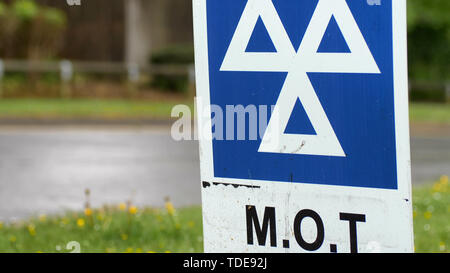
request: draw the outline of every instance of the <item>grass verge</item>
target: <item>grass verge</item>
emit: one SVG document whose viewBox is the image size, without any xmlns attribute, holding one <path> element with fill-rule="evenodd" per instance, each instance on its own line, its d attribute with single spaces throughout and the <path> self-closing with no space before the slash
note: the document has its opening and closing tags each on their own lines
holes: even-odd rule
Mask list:
<svg viewBox="0 0 450 273">
<path fill-rule="evenodd" d="M 203 248 L 201 212 L 200 207 L 193 207 L 176 210 L 169 201 L 164 208 L 159 209 L 149 208 L 138 208 L 124 204 L 114 207 L 105 207 L 95 210 L 87 209 L 83 212 L 68 213 L 62 216 L 56 216 L 48 217 L 43 215 L 26 221 L 6 224 L 0 224 L 0 252 L 53 252 L 72 252 L 71 242 L 79 243 L 80 251 L 84 253 L 94 252 L 98 253 L 119 252 L 202 252 Z M 431 186 L 416 188 L 413 193 L 414 202 L 413 209 L 416 252 L 450 252 L 450 190 L 448 177 L 444 176 Z"/>
<path fill-rule="evenodd" d="M 411 103 L 410 106 L 410 118 L 411 122 L 435 123 L 442 124 L 450 124 L 450 104 L 426 103 Z"/>
<path fill-rule="evenodd" d="M 434 253 L 439 252 L 450 253 L 450 193 L 449 180 L 448 176 L 442 176 L 440 180 L 436 182 L 431 186 L 418 188 L 414 189 L 413 194 L 413 211 L 414 223 L 415 251 L 421 253 Z"/>
<path fill-rule="evenodd" d="M 69 253 L 78 249 L 83 253 L 110 253 L 123 252 L 127 253 L 202 252 L 203 248 L 201 218 L 201 211 L 198 207 L 186 208 L 175 211 L 169 204 L 169 209 L 137 208 L 132 206 L 128 208 L 123 204 L 118 207 L 105 207 L 101 209 L 93 210 L 87 209 L 83 212 L 77 213 L 69 213 L 63 216 L 48 217 L 43 215 L 34 219 L 2 226 L 0 233 L 0 252 L 9 253 L 41 253 Z"/>
<path fill-rule="evenodd" d="M 7 119 L 21 118 L 44 119 L 146 119 L 169 119 L 172 109 L 176 104 L 183 103 L 188 105 L 192 108 L 194 102 L 189 100 L 183 101 L 167 101 L 133 100 L 107 99 L 105 100 L 97 99 L 0 99 L 0 118 Z M 450 104 L 411 103 L 410 108 L 410 117 L 412 122 L 422 122 L 429 123 L 450 124 Z"/>
<path fill-rule="evenodd" d="M 30 118 L 35 119 L 104 119 L 108 120 L 113 119 L 119 120 L 122 119 L 166 119 L 170 118 L 172 108 L 179 102 L 161 101 L 135 100 L 121 100 L 109 99 L 105 100 L 91 99 L 4 99 L 0 101 L 0 118 L 7 119 L 26 119 Z"/>
</svg>

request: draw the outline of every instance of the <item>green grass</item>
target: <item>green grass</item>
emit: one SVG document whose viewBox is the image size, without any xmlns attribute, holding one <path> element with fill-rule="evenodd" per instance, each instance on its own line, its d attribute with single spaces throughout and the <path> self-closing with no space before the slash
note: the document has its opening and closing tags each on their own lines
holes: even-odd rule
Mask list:
<svg viewBox="0 0 450 273">
<path fill-rule="evenodd" d="M 36 253 L 34 252 L 67 253 L 74 249 L 67 249 L 69 243 L 74 241 L 80 243 L 80 252 L 85 253 L 105 253 L 128 252 L 138 253 L 155 252 L 201 252 L 203 248 L 202 238 L 201 211 L 198 207 L 181 209 L 171 216 L 166 209 L 139 209 L 135 215 L 126 210 L 123 211 L 117 208 L 109 208 L 98 210 L 93 210 L 91 215 L 84 213 L 70 213 L 64 216 L 50 217 L 43 216 L 23 222 L 8 225 L 4 224 L 0 231 L 0 252 L 8 253 L 15 252 Z"/>
<path fill-rule="evenodd" d="M 146 118 L 165 119 L 170 118 L 172 107 L 179 103 L 175 102 L 147 101 L 148 100 L 123 100 L 109 99 L 105 100 L 95 99 L 2 99 L 0 102 L 0 118 L 19 118 L 64 119 L 139 119 Z"/>
<path fill-rule="evenodd" d="M 436 123 L 445 124 L 450 124 L 450 104 L 441 104 L 435 103 L 437 104 L 427 103 L 412 103 L 410 106 L 410 118 L 412 122 Z"/>
<path fill-rule="evenodd" d="M 74 241 L 79 242 L 82 253 L 97 252 L 203 252 L 201 211 L 200 207 L 193 207 L 180 209 L 173 213 L 171 209 L 140 208 L 135 211 L 127 209 L 123 203 L 120 207 L 106 207 L 96 210 L 74 213 L 67 213 L 62 216 L 43 216 L 16 223 L 2 224 L 0 228 L 0 252 L 53 252 L 71 252 L 66 249 L 68 243 Z M 450 190 L 448 178 L 444 176 L 441 180 L 431 186 L 416 188 L 413 193 L 414 209 L 414 224 L 416 252 L 450 252 Z"/>
<path fill-rule="evenodd" d="M 12 119 L 17 118 L 66 119 L 149 119 L 166 119 L 170 118 L 171 111 L 174 105 L 181 103 L 185 103 L 192 107 L 194 101 L 168 102 L 141 100 L 130 100 L 110 99 L 106 100 L 94 99 L 0 99 L 0 118 Z M 450 104 L 438 104 L 412 103 L 410 106 L 410 117 L 412 122 L 438 123 L 445 124 L 450 124 Z"/>
<path fill-rule="evenodd" d="M 416 252 L 424 253 L 430 253 L 443 252 L 450 253 L 450 190 L 448 176 L 444 176 L 432 186 L 417 188 L 413 191 L 413 205 L 415 242 Z"/>
</svg>

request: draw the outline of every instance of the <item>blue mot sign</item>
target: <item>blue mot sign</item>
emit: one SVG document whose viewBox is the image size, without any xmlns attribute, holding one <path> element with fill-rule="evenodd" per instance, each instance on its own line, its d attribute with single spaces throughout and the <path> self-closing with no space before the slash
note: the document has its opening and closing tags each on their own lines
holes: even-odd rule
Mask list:
<svg viewBox="0 0 450 273">
<path fill-rule="evenodd" d="M 296 249 L 308 251 L 362 251 L 367 250 L 408 251 L 412 249 L 411 232 L 394 246 L 369 233 L 382 226 L 382 219 L 372 225 L 365 224 L 368 218 L 389 214 L 393 223 L 405 230 L 410 230 L 410 178 L 406 57 L 406 0 L 194 0 L 194 17 L 196 58 L 197 96 L 202 107 L 199 111 L 201 165 L 203 186 L 204 218 L 210 225 L 216 221 L 230 222 L 230 227 L 221 229 L 205 227 L 205 250 L 258 251 Z M 355 242 L 355 234 L 347 235 L 349 242 L 344 244 L 344 234 L 337 231 L 335 220 L 340 224 L 346 221 L 349 231 L 360 225 L 367 228 L 364 246 Z M 306 234 L 297 234 L 304 229 L 301 221 L 306 218 L 313 218 L 309 241 Z M 246 229 L 240 242 L 238 232 L 238 218 L 243 220 L 241 228 Z M 228 245 L 213 238 L 226 236 L 234 239 Z M 281 236 L 277 231 L 280 225 L 291 231 Z M 360 198 L 360 203 L 353 203 L 350 198 Z M 218 213 L 225 204 L 227 212 Z M 296 223 L 288 222 L 288 218 L 297 219 Z M 334 228 L 335 235 L 325 232 Z M 356 213 L 355 206 L 363 210 Z M 341 215 L 358 215 L 349 218 Z"/>
</svg>

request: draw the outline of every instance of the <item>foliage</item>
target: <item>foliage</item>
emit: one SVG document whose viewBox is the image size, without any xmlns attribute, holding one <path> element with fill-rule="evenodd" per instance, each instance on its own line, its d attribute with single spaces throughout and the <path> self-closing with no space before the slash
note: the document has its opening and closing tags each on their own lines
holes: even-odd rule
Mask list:
<svg viewBox="0 0 450 273">
<path fill-rule="evenodd" d="M 424 23 L 428 25 L 433 26 L 438 28 L 444 25 L 450 25 L 450 18 L 448 15 L 450 8 L 450 2 L 446 0 L 435 0 L 431 1 L 427 0 L 408 0 L 408 27 L 413 28 Z"/>
<path fill-rule="evenodd" d="M 413 210 L 415 241 L 416 252 L 443 252 L 450 253 L 450 218 L 448 217 L 450 213 L 450 189 L 448 176 L 443 176 L 430 187 L 427 187 L 416 189 L 413 194 L 414 205 Z"/>
<path fill-rule="evenodd" d="M 419 102 L 426 103 L 424 102 L 439 103 L 445 103 L 448 99 L 450 103 L 450 98 L 447 94 L 447 87 L 446 85 L 450 83 L 441 82 L 438 80 L 435 82 L 430 82 L 431 79 L 417 81 L 413 78 L 412 78 L 409 86 L 411 90 L 409 98 L 411 102 Z"/>
<path fill-rule="evenodd" d="M 174 66 L 189 65 L 194 63 L 194 49 L 192 45 L 182 45 L 174 45 L 155 51 L 151 56 L 150 60 L 151 64 L 155 65 Z M 168 75 L 155 73 L 153 80 L 153 86 L 160 89 L 167 90 L 182 92 L 186 92 L 189 87 L 189 80 L 188 75 Z"/>
<path fill-rule="evenodd" d="M 194 63 L 194 49 L 192 45 L 174 45 L 155 51 L 151 56 L 151 63 L 154 64 L 190 64 Z"/>
<path fill-rule="evenodd" d="M 188 76 L 186 75 L 171 75 L 155 73 L 153 77 L 152 83 L 152 87 L 163 90 L 178 92 L 185 92 L 188 90 L 189 86 Z"/>
<path fill-rule="evenodd" d="M 426 80 L 437 81 L 450 80 L 450 67 L 449 63 L 450 57 L 450 1 L 446 0 L 408 0 L 408 28 L 410 76 L 416 80 Z"/>
<path fill-rule="evenodd" d="M 86 208 L 80 212 L 70 212 L 60 216 L 47 217 L 46 215 L 40 215 L 27 221 L 12 223 L 0 223 L 0 252 L 7 253 L 15 252 L 22 253 L 48 252 L 55 253 L 66 253 L 74 251 L 74 246 L 79 246 L 79 251 L 83 253 L 124 253 L 183 252 L 201 252 L 203 248 L 201 217 L 201 212 L 198 207 L 175 210 L 170 203 L 166 204 L 166 208 L 139 208 L 130 204 L 122 203 L 117 206 L 105 206 L 99 209 Z"/>
<path fill-rule="evenodd" d="M 12 9 L 16 16 L 21 20 L 25 21 L 29 21 L 36 17 L 39 11 L 39 7 L 34 1 L 30 0 L 18 0 L 12 3 Z"/>
<path fill-rule="evenodd" d="M 6 5 L 2 2 L 0 2 L 0 16 L 4 16 L 7 10 L 6 9 Z"/>
<path fill-rule="evenodd" d="M 5 42 L 0 44 L 0 58 L 17 58 L 40 59 L 50 58 L 55 56 L 60 48 L 62 39 L 66 29 L 67 21 L 66 15 L 61 10 L 41 5 L 32 0 L 17 0 L 8 5 L 1 3 L 0 8 L 0 40 Z"/>
</svg>

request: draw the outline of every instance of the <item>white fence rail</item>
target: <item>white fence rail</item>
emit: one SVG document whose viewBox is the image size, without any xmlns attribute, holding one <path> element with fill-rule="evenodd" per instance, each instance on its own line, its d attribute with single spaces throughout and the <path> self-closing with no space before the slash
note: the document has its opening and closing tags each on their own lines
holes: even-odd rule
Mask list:
<svg viewBox="0 0 450 273">
<path fill-rule="evenodd" d="M 3 97 L 2 82 L 7 72 L 38 73 L 58 73 L 61 81 L 61 96 L 67 93 L 68 85 L 74 77 L 75 73 L 90 74 L 119 75 L 125 75 L 130 83 L 138 83 L 142 75 L 183 75 L 188 76 L 189 84 L 193 85 L 195 80 L 194 65 L 163 65 L 141 66 L 131 63 L 112 62 L 72 61 L 67 60 L 55 61 L 37 61 L 0 59 L 0 97 Z"/>
</svg>

